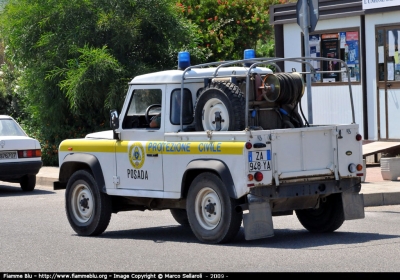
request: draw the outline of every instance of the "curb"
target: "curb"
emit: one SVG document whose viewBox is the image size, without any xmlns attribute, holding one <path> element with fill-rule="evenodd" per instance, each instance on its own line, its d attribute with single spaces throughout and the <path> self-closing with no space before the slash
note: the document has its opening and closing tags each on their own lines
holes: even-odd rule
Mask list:
<svg viewBox="0 0 400 280">
<path fill-rule="evenodd" d="M 53 188 L 53 182 L 57 181 L 58 179 L 55 178 L 43 177 L 37 175 L 36 178 L 36 184 L 42 186 L 46 187 Z"/>
<path fill-rule="evenodd" d="M 363 194 L 364 200 L 364 207 L 384 206 L 395 205 L 400 205 L 400 192 L 392 192 L 390 193 L 373 193 Z"/>
</svg>

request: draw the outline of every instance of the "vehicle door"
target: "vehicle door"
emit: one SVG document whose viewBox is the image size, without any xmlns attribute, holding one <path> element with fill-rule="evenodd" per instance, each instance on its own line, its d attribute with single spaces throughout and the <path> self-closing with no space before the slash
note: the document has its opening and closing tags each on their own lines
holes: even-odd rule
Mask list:
<svg viewBox="0 0 400 280">
<path fill-rule="evenodd" d="M 116 188 L 152 191 L 159 191 L 163 189 L 162 153 L 147 152 L 147 147 L 153 142 L 162 142 L 164 139 L 164 122 L 165 118 L 163 117 L 164 109 L 161 104 L 165 104 L 165 97 L 166 85 L 147 86 L 141 85 L 132 85 L 127 95 L 131 97 L 127 102 L 125 111 L 121 112 L 121 117 L 123 120 L 120 135 L 120 139 L 117 143 L 116 151 L 117 177 L 120 181 Z M 160 127 L 151 128 L 149 124 L 152 118 L 160 113 L 162 113 L 160 123 Z"/>
</svg>

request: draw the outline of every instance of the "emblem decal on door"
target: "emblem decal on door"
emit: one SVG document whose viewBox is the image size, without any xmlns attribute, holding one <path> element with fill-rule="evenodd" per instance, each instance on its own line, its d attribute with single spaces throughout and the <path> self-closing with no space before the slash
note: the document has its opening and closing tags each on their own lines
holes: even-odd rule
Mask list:
<svg viewBox="0 0 400 280">
<path fill-rule="evenodd" d="M 132 166 L 136 169 L 140 169 L 143 165 L 145 160 L 145 156 L 144 149 L 141 143 L 139 142 L 134 142 L 129 149 L 129 160 Z"/>
</svg>

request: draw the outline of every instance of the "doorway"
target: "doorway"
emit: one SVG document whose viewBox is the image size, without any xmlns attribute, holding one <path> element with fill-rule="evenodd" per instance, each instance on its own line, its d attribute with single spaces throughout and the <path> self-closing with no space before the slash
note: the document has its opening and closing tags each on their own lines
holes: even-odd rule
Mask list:
<svg viewBox="0 0 400 280">
<path fill-rule="evenodd" d="M 378 111 L 378 134 L 379 140 L 400 140 L 400 65 L 399 50 L 400 26 L 382 26 L 376 27 L 376 52 L 377 74 L 377 89 Z"/>
</svg>

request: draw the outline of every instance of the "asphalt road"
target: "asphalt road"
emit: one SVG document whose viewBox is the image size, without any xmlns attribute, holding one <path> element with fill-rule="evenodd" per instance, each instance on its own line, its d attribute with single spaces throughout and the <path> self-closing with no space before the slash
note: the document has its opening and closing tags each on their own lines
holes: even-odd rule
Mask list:
<svg viewBox="0 0 400 280">
<path fill-rule="evenodd" d="M 400 260 L 398 256 L 400 249 L 400 205 L 366 208 L 366 218 L 361 220 L 347 221 L 337 232 L 319 235 L 311 234 L 304 229 L 294 216 L 274 217 L 275 237 L 246 242 L 242 228 L 233 243 L 222 245 L 210 245 L 199 243 L 190 229 L 178 225 L 168 211 L 123 212 L 113 215 L 107 231 L 99 237 L 78 237 L 68 224 L 64 208 L 64 190 L 54 192 L 50 187 L 38 186 L 33 193 L 23 193 L 17 184 L 0 182 L 0 249 L 0 272 L 400 272 Z"/>
</svg>

